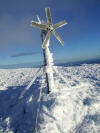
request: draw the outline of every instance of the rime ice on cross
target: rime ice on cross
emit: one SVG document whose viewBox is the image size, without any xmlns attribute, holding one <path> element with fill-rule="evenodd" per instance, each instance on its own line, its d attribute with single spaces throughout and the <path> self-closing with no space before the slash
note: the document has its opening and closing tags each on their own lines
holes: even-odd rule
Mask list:
<svg viewBox="0 0 100 133">
<path fill-rule="evenodd" d="M 54 87 L 53 71 L 52 67 L 53 65 L 53 61 L 52 54 L 51 54 L 49 49 L 50 37 L 51 33 L 53 34 L 62 45 L 64 45 L 64 43 L 59 36 L 55 31 L 55 29 L 56 29 L 63 26 L 67 24 L 67 22 L 66 21 L 62 21 L 56 24 L 52 24 L 52 20 L 50 10 L 50 8 L 45 8 L 46 17 L 47 19 L 47 23 L 44 23 L 42 20 L 41 22 L 38 16 L 37 19 L 38 17 L 38 22 L 32 21 L 31 20 L 30 26 L 38 28 L 41 30 L 41 35 L 42 33 L 41 37 L 42 41 L 43 44 L 42 44 L 44 59 L 44 63 L 46 76 L 46 80 L 48 92 L 49 93 Z M 45 35 L 45 39 L 44 37 Z"/>
</svg>

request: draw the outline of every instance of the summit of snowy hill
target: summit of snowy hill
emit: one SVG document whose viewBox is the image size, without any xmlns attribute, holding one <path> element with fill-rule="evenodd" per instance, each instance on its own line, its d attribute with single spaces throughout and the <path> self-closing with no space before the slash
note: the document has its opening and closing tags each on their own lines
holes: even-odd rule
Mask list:
<svg viewBox="0 0 100 133">
<path fill-rule="evenodd" d="M 45 75 L 42 68 L 36 79 L 34 79 L 39 68 L 32 68 L 10 69 L 0 69 L 0 133 L 57 133 L 100 133 L 100 64 L 85 64 L 80 66 L 59 67 L 55 67 L 54 80 L 54 87 L 48 95 L 47 93 L 45 79 Z M 29 85 L 33 80 L 34 82 L 33 84 Z M 55 72 L 58 71 L 59 75 Z"/>
</svg>

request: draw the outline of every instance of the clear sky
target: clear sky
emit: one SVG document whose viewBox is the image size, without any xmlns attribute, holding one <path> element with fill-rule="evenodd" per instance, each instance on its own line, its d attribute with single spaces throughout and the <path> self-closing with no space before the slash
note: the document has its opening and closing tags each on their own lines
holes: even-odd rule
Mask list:
<svg viewBox="0 0 100 133">
<path fill-rule="evenodd" d="M 0 65 L 16 64 L 28 62 L 33 62 L 42 61 L 42 55 L 41 42 L 40 33 L 39 29 L 36 29 L 29 26 L 30 21 L 32 20 L 36 20 L 36 15 L 39 15 L 42 20 L 46 21 L 45 14 L 45 7 L 50 7 L 51 10 L 52 20 L 54 24 L 60 21 L 65 20 L 69 23 L 65 26 L 56 30 L 64 42 L 65 44 L 63 48 L 58 41 L 52 36 L 51 37 L 50 48 L 53 53 L 53 56 L 55 60 L 60 61 L 67 61 L 65 62 L 96 58 L 100 58 L 100 0 L 0 0 Z M 21 57 L 11 57 L 12 54 L 24 53 L 25 52 L 41 52 L 38 54 Z"/>
</svg>

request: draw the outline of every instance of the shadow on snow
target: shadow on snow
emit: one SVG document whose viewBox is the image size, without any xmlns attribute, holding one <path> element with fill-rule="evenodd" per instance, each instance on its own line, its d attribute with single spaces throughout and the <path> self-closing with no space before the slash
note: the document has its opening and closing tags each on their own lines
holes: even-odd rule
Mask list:
<svg viewBox="0 0 100 133">
<path fill-rule="evenodd" d="M 34 132 L 36 116 L 38 105 L 38 100 L 40 92 L 39 86 L 40 88 L 39 78 L 37 78 L 34 83 L 30 88 L 25 94 L 23 98 L 18 100 L 19 97 L 23 90 L 26 86 L 12 86 L 7 88 L 9 89 L 5 90 L 0 90 L 0 125 L 3 129 L 2 133 L 3 132 L 5 132 L 9 127 L 9 130 L 14 132 L 15 133 L 23 133 L 25 132 L 30 133 Z"/>
<path fill-rule="evenodd" d="M 93 115 L 86 115 L 81 123 L 78 125 L 77 126 L 75 129 L 75 133 L 95 133 L 96 131 L 94 125 L 100 127 L 100 114 L 97 113 Z M 98 133 L 100 132 L 100 128 L 97 130 L 99 130 Z M 93 127 L 94 127 L 94 128 L 93 129 Z"/>
</svg>

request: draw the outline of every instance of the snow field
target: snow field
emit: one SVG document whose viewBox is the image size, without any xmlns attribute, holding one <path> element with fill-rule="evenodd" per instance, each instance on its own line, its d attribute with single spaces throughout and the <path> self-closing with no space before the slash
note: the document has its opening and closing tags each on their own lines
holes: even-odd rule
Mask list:
<svg viewBox="0 0 100 133">
<path fill-rule="evenodd" d="M 100 64 L 89 65 L 85 64 L 81 66 L 59 67 L 55 67 L 66 81 L 65 81 L 54 71 L 54 88 L 48 96 L 46 93 L 46 87 L 45 80 L 42 71 L 36 80 L 30 88 L 23 96 L 22 100 L 18 100 L 20 95 L 25 88 L 30 82 L 33 78 L 33 75 L 38 71 L 35 68 L 31 69 L 24 69 L 6 70 L 0 69 L 0 133 L 25 133 L 23 132 L 30 133 L 34 133 L 34 128 L 37 133 L 100 133 Z"/>
</svg>

